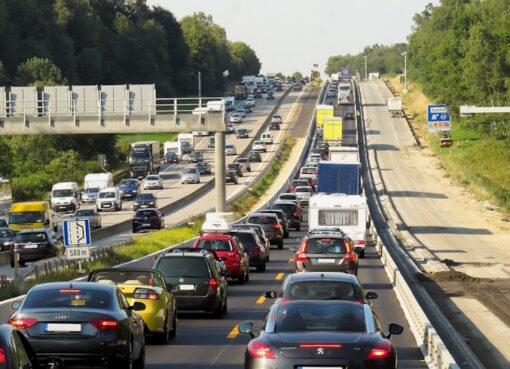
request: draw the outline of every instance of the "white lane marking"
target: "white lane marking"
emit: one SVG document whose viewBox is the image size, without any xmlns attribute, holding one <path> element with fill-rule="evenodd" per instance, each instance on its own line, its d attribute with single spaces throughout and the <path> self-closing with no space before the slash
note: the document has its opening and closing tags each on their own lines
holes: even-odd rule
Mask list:
<svg viewBox="0 0 510 369">
<path fill-rule="evenodd" d="M 394 128 L 392 122 L 387 113 L 387 112 L 386 108 L 385 111 L 384 115 L 389 124 L 390 127 L 396 143 L 397 143 L 397 146 L 400 146 L 400 144 Z M 376 90 L 379 95 L 384 103 L 385 101 L 385 99 L 382 93 L 381 92 L 378 84 L 376 84 Z"/>
</svg>

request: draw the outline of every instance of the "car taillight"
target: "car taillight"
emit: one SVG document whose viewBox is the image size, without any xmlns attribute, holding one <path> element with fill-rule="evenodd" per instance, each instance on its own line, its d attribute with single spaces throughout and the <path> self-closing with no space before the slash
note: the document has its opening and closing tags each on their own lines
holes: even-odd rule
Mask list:
<svg viewBox="0 0 510 369">
<path fill-rule="evenodd" d="M 269 346 L 265 343 L 256 339 L 249 342 L 248 346 L 248 350 L 250 354 L 253 358 L 260 359 L 276 359 L 275 355 Z"/>
<path fill-rule="evenodd" d="M 305 253 L 301 253 L 301 252 L 297 254 L 296 255 L 296 261 L 303 262 L 308 262 L 309 260 Z"/>
<path fill-rule="evenodd" d="M 333 349 L 338 349 L 342 348 L 342 345 L 340 344 L 326 343 L 304 343 L 299 345 L 299 348 L 304 349 L 324 348 Z"/>
<path fill-rule="evenodd" d="M 299 218 L 299 212 L 295 211 L 297 212 L 294 212 L 294 216 L 295 218 Z"/>
<path fill-rule="evenodd" d="M 293 186 L 291 186 L 290 189 L 291 192 L 295 192 L 296 188 Z"/>
<path fill-rule="evenodd" d="M 273 224 L 272 227 L 273 229 L 280 230 L 280 224 Z"/>
<path fill-rule="evenodd" d="M 3 348 L 0 348 L 0 364 L 5 364 L 6 362 L 5 352 L 4 352 Z"/>
<path fill-rule="evenodd" d="M 113 319 L 90 319 L 88 323 L 96 328 L 96 329 L 101 330 L 112 330 L 117 329 L 121 326 L 120 325 L 118 321 Z"/>
<path fill-rule="evenodd" d="M 355 240 L 354 243 L 356 246 L 361 246 L 365 245 L 365 241 L 363 240 Z"/>
<path fill-rule="evenodd" d="M 139 221 L 143 221 L 143 218 L 141 216 L 137 216 L 133 219 Z"/>
<path fill-rule="evenodd" d="M 18 243 L 14 243 L 13 245 L 13 249 L 19 249 L 20 248 L 20 244 Z"/>
<path fill-rule="evenodd" d="M 37 319 L 33 318 L 11 318 L 7 323 L 19 329 L 27 329 L 31 327 L 37 323 Z"/>
<path fill-rule="evenodd" d="M 151 220 L 159 220 L 159 217 L 157 216 L 153 216 L 152 215 Z"/>
<path fill-rule="evenodd" d="M 209 290 L 216 291 L 217 291 L 218 287 L 218 283 L 216 279 L 213 277 L 211 277 L 209 283 Z"/>
<path fill-rule="evenodd" d="M 142 288 L 136 288 L 133 294 L 133 298 L 136 299 L 142 299 L 157 300 L 158 298 L 158 294 L 154 290 Z"/>
<path fill-rule="evenodd" d="M 385 359 L 389 357 L 391 353 L 391 344 L 387 341 L 383 341 L 374 346 L 369 353 L 366 358 L 368 360 L 376 360 Z"/>
</svg>

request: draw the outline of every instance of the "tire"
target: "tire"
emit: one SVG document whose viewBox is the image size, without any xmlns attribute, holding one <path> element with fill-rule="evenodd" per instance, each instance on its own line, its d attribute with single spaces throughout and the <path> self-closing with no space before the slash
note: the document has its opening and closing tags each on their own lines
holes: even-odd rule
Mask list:
<svg viewBox="0 0 510 369">
<path fill-rule="evenodd" d="M 279 250 L 283 249 L 283 240 L 279 240 L 277 245 Z"/>
<path fill-rule="evenodd" d="M 300 227 L 301 229 L 300 224 L 298 224 L 295 229 L 296 231 L 300 231 Z"/>
<path fill-rule="evenodd" d="M 245 271 L 242 276 L 238 277 L 237 279 L 240 285 L 241 284 L 245 284 L 247 280 L 247 272 Z"/>
<path fill-rule="evenodd" d="M 177 330 L 177 313 L 178 312 L 174 311 L 173 318 L 173 327 L 169 334 L 170 339 L 171 338 L 174 338 L 176 336 Z"/>
<path fill-rule="evenodd" d="M 170 332 L 168 328 L 168 314 L 167 312 L 165 319 L 164 325 L 164 329 L 163 333 L 159 333 L 155 335 L 158 343 L 162 345 L 166 345 L 168 343 L 170 336 Z"/>
<path fill-rule="evenodd" d="M 132 368 L 135 369 L 144 369 L 145 365 L 145 341 L 144 339 L 142 348 L 140 354 L 140 355 L 137 359 L 133 360 Z"/>
<path fill-rule="evenodd" d="M 222 301 L 217 309 L 213 311 L 213 317 L 217 319 L 221 319 L 223 315 L 223 313 L 224 309 L 223 304 L 224 306 L 223 301 Z M 225 303 L 226 305 L 226 300 Z"/>
<path fill-rule="evenodd" d="M 364 258 L 365 254 L 365 250 L 362 250 L 360 253 L 360 258 Z"/>
<path fill-rule="evenodd" d="M 222 310 L 222 314 L 225 315 L 227 313 L 227 309 L 228 301 L 226 300 Z"/>
<path fill-rule="evenodd" d="M 12 260 L 11 259 L 10 264 L 11 268 L 14 268 L 14 261 Z"/>
<path fill-rule="evenodd" d="M 24 267 L 26 266 L 26 262 L 25 261 L 20 259 L 19 262 L 19 266 Z"/>
<path fill-rule="evenodd" d="M 289 237 L 289 233 L 288 229 L 287 229 L 284 234 L 284 238 L 288 238 Z"/>
</svg>

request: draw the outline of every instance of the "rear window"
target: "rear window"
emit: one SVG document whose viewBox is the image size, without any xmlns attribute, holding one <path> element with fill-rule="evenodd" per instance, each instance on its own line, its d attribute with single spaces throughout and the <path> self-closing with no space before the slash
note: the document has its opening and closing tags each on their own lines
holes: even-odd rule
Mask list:
<svg viewBox="0 0 510 369">
<path fill-rule="evenodd" d="M 157 180 L 160 178 L 157 176 L 147 176 L 147 180 Z"/>
<path fill-rule="evenodd" d="M 293 194 L 283 194 L 279 196 L 280 199 L 296 201 L 296 196 Z"/>
<path fill-rule="evenodd" d="M 157 212 L 154 210 L 139 210 L 138 212 L 137 210 L 136 216 L 145 217 L 158 216 Z"/>
<path fill-rule="evenodd" d="M 251 217 L 248 219 L 248 223 L 263 224 L 275 224 L 277 223 L 277 219 L 275 217 L 263 216 L 253 216 L 255 217 Z"/>
<path fill-rule="evenodd" d="M 255 246 L 256 246 L 256 241 L 253 235 L 253 234 L 245 232 L 240 232 L 239 231 L 238 236 L 242 243 L 245 249 L 249 250 Z"/>
<path fill-rule="evenodd" d="M 47 240 L 47 237 L 45 233 L 26 233 L 22 234 L 18 234 L 16 238 L 17 243 L 18 242 L 43 242 Z"/>
<path fill-rule="evenodd" d="M 187 256 L 177 256 L 175 257 L 165 257 L 161 259 L 157 266 L 157 270 L 161 272 L 165 278 L 172 277 L 186 277 L 190 278 L 194 277 L 201 278 L 208 278 L 210 275 L 208 266 L 203 258 Z"/>
<path fill-rule="evenodd" d="M 216 240 L 202 239 L 198 241 L 197 247 L 198 249 L 202 249 L 216 251 L 232 251 L 233 249 L 231 242 L 228 240 Z"/>
<path fill-rule="evenodd" d="M 319 280 L 317 281 L 300 281 L 289 284 L 284 292 L 284 297 L 290 299 L 299 299 L 310 300 L 315 299 L 348 300 L 350 301 L 361 300 L 360 293 L 358 286 L 348 282 L 338 281 Z"/>
<path fill-rule="evenodd" d="M 314 168 L 303 168 L 301 172 L 303 173 L 301 174 L 316 174 L 316 169 Z"/>
<path fill-rule="evenodd" d="M 321 226 L 358 226 L 358 210 L 319 210 L 318 219 L 318 224 Z"/>
<path fill-rule="evenodd" d="M 346 252 L 345 242 L 343 238 L 311 238 L 307 240 L 307 244 L 306 253 L 309 254 L 345 254 Z"/>
<path fill-rule="evenodd" d="M 303 192 L 304 194 L 304 192 L 311 193 L 311 189 L 308 187 L 304 187 L 305 186 L 301 187 L 297 187 L 296 189 L 296 192 L 299 193 Z"/>
<path fill-rule="evenodd" d="M 289 214 L 292 215 L 296 210 L 296 205 L 292 204 L 275 204 L 274 207 L 274 209 L 281 209 L 285 214 Z"/>
<path fill-rule="evenodd" d="M 90 279 L 91 282 L 113 283 L 118 284 L 130 284 L 137 285 L 135 284 L 146 285 L 154 285 L 154 279 L 152 273 L 148 271 L 139 271 L 133 270 L 125 271 L 119 270 L 117 271 L 110 270 L 104 271 L 95 272 Z"/>
<path fill-rule="evenodd" d="M 112 301 L 112 297 L 109 292 L 100 290 L 77 288 L 65 288 L 61 289 L 41 290 L 31 292 L 28 294 L 24 303 L 24 308 L 81 308 L 85 307 L 90 308 L 107 309 L 111 307 Z"/>
</svg>

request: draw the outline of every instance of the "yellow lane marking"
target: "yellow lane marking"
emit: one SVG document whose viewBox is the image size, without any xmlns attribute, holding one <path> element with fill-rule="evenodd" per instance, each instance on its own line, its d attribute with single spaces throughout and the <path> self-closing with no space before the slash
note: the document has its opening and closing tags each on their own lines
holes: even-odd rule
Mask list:
<svg viewBox="0 0 510 369">
<path fill-rule="evenodd" d="M 263 304 L 265 300 L 265 295 L 264 297 L 263 295 L 259 297 L 256 302 L 258 304 Z"/>
<path fill-rule="evenodd" d="M 277 274 L 275 278 L 277 280 L 281 280 L 283 278 L 284 274 L 285 273 L 281 272 Z"/>
<path fill-rule="evenodd" d="M 227 338 L 230 339 L 235 339 L 239 333 L 238 329 L 238 325 L 236 325 L 231 331 L 228 335 Z"/>
<path fill-rule="evenodd" d="M 291 257 L 288 262 L 289 263 L 293 263 L 294 261 L 293 257 L 292 259 Z"/>
</svg>

